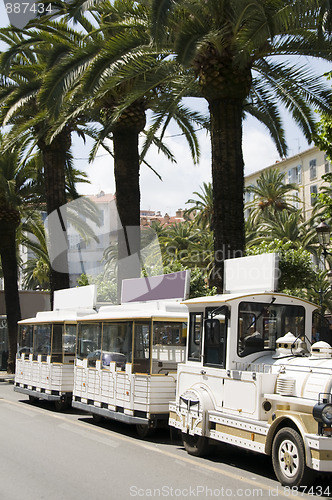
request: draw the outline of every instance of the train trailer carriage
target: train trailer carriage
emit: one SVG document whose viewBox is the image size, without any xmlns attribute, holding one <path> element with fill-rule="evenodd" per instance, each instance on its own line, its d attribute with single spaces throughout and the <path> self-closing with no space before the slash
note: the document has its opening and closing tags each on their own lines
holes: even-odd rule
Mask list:
<svg viewBox="0 0 332 500">
<path fill-rule="evenodd" d="M 54 293 L 54 310 L 38 312 L 35 318 L 26 319 L 19 322 L 19 330 L 15 377 L 14 384 L 14 391 L 28 395 L 31 401 L 42 399 L 54 401 L 56 409 L 61 410 L 71 404 L 74 381 L 74 364 L 76 347 L 77 319 L 83 315 L 97 313 L 94 309 L 97 288 L 93 285 L 76 289 L 61 290 Z"/>
<path fill-rule="evenodd" d="M 217 441 L 256 451 L 271 456 L 275 474 L 283 485 L 293 487 L 310 484 L 317 472 L 332 472 L 332 348 L 325 340 L 313 338 L 312 317 L 317 306 L 301 299 L 263 289 L 246 291 L 234 287 L 226 293 L 212 297 L 204 297 L 185 301 L 189 311 L 188 339 L 185 362 L 178 366 L 176 397 L 170 404 L 170 415 L 169 424 L 182 432 L 184 445 L 189 454 L 199 456 L 208 453 L 210 447 Z"/>
<path fill-rule="evenodd" d="M 104 417 L 136 425 L 138 433 L 144 437 L 159 424 L 167 423 L 169 412 L 169 402 L 175 395 L 177 364 L 184 361 L 184 355 L 186 338 L 187 308 L 174 300 L 166 300 L 108 306 L 102 307 L 96 315 L 78 321 L 77 355 L 75 363 L 74 389 L 72 406 L 93 414 L 95 420 Z"/>
</svg>

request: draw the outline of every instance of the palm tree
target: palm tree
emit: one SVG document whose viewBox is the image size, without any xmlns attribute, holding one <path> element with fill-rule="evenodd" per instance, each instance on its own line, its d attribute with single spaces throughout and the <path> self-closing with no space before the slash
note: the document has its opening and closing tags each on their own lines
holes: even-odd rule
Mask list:
<svg viewBox="0 0 332 500">
<path fill-rule="evenodd" d="M 208 101 L 211 123 L 212 172 L 213 189 L 215 254 L 232 257 L 243 255 L 244 246 L 243 192 L 244 184 L 242 146 L 242 121 L 244 112 L 256 110 L 255 115 L 260 119 L 262 115 L 270 116 L 272 120 L 281 123 L 278 107 L 281 103 L 286 107 L 310 142 L 314 129 L 315 121 L 312 106 L 323 112 L 330 112 L 331 92 L 311 70 L 292 61 L 287 63 L 277 56 L 289 57 L 295 55 L 313 56 L 331 60 L 329 29 L 323 31 L 322 22 L 325 2 L 295 0 L 291 1 L 277 0 L 270 2 L 262 0 L 204 0 L 153 0 L 155 27 L 155 34 L 161 45 L 172 42 L 177 60 L 186 66 L 194 69 L 201 88 L 201 94 Z M 272 134 L 280 154 L 285 157 L 286 146 L 282 128 L 278 127 L 276 134 Z M 216 284 L 221 292 L 223 259 L 216 263 Z"/>
<path fill-rule="evenodd" d="M 24 277 L 23 280 L 23 286 L 27 289 L 35 289 L 50 290 L 50 263 L 45 231 L 45 227 L 43 221 L 41 213 L 39 212 L 32 212 L 22 225 L 22 235 L 20 239 L 20 244 L 31 252 L 32 252 L 32 256 L 23 264 L 22 269 Z"/>
<path fill-rule="evenodd" d="M 257 180 L 256 185 L 249 186 L 245 188 L 245 192 L 252 193 L 256 196 L 253 201 L 245 205 L 250 210 L 251 216 L 260 218 L 261 215 L 265 215 L 268 213 L 273 217 L 280 211 L 286 210 L 288 212 L 296 211 L 294 204 L 300 201 L 297 195 L 291 194 L 290 193 L 298 189 L 297 185 L 293 183 L 289 184 L 285 184 L 285 174 L 273 168 L 263 171 Z"/>
<path fill-rule="evenodd" d="M 0 30 L 0 39 L 8 45 L 8 49 L 0 54 L 0 71 L 2 75 L 0 90 L 1 105 L 0 112 L 0 118 L 2 125 L 12 125 L 5 142 L 9 148 L 18 142 L 24 140 L 26 144 L 26 150 L 28 155 L 37 148 L 42 156 L 43 178 L 47 213 L 49 214 L 57 210 L 67 202 L 66 189 L 66 174 L 69 181 L 70 162 L 71 132 L 75 131 L 82 135 L 79 121 L 68 123 L 55 134 L 54 130 L 58 124 L 52 121 L 46 108 L 40 104 L 40 93 L 51 56 L 58 50 L 62 50 L 80 36 L 67 27 L 64 22 L 52 23 L 57 25 L 57 37 L 46 37 L 42 38 L 40 33 L 32 33 L 31 37 L 22 34 L 11 28 L 4 28 Z M 67 257 L 65 253 L 62 263 L 62 271 L 51 268 L 50 274 L 51 291 L 69 287 L 69 281 Z M 51 243 L 56 236 L 50 236 Z M 39 48 L 35 48 L 38 40 Z"/>
<path fill-rule="evenodd" d="M 255 234 L 248 240 L 247 247 L 254 246 L 264 241 L 269 242 L 277 239 L 285 243 L 292 242 L 292 248 L 302 248 L 315 255 L 317 248 L 316 244 L 317 236 L 315 228 L 311 221 L 304 221 L 302 211 L 300 210 L 289 212 L 284 209 L 272 215 L 270 214 L 261 217 L 255 224 L 253 229 Z M 251 227 L 248 223 L 248 229 Z M 253 220 L 250 216 L 249 219 Z"/>
<path fill-rule="evenodd" d="M 176 261 L 180 261 L 187 258 L 190 251 L 191 244 L 197 240 L 199 233 L 197 229 L 194 229 L 191 223 L 187 221 L 169 225 L 165 228 L 165 232 L 160 235 L 159 240 L 160 245 L 163 257 L 163 262 L 166 264 L 170 264 Z"/>
<path fill-rule="evenodd" d="M 151 52 L 146 60 L 154 79 L 149 82 L 150 86 L 149 91 L 123 106 L 124 97 L 134 89 L 140 88 L 141 72 L 141 47 L 150 45 L 151 41 L 148 28 L 150 21 L 149 2 L 121 1 L 117 0 L 112 3 L 91 2 L 89 14 L 93 16 L 96 26 L 92 26 L 84 15 L 78 15 L 80 26 L 85 31 L 84 38 L 77 46 L 73 45 L 71 53 L 48 73 L 41 100 L 56 114 L 69 94 L 71 100 L 75 97 L 73 114 L 77 116 L 79 112 L 86 113 L 89 108 L 91 118 L 102 126 L 97 145 L 110 137 L 113 143 L 114 170 L 116 189 L 116 202 L 121 224 L 124 229 L 124 238 L 119 233 L 119 266 L 124 255 L 139 253 L 140 198 L 139 179 L 140 164 L 149 146 L 154 142 L 163 152 L 162 137 L 170 120 L 175 119 L 189 142 L 194 159 L 197 160 L 199 149 L 193 126 L 197 122 L 202 124 L 202 117 L 197 113 L 192 113 L 185 108 L 178 105 L 178 99 L 174 100 L 165 113 L 165 104 L 158 86 L 163 79 L 170 65 L 174 66 L 176 62 L 167 60 L 168 53 Z M 139 153 L 139 135 L 143 132 L 146 122 L 146 109 L 152 109 L 156 115 L 147 134 L 141 157 Z M 126 74 L 126 65 L 129 60 L 137 62 L 137 74 Z M 136 228 L 136 237 L 131 237 L 131 247 L 129 248 L 126 227 Z M 123 271 L 119 269 L 120 281 L 122 272 L 127 278 L 129 269 L 125 261 Z M 82 2 L 78 2 L 69 8 L 69 13 L 78 8 Z M 162 129 L 160 138 L 156 139 L 156 130 Z M 140 273 L 140 268 L 132 270 L 135 276 Z M 145 85 L 147 80 L 145 73 L 143 78 Z M 67 117 L 72 118 L 70 112 Z"/>
<path fill-rule="evenodd" d="M 4 151 L 3 144 L 5 137 L 0 134 L 0 232 L 1 236 L 0 241 L 0 256 L 4 281 L 4 289 L 8 331 L 9 348 L 8 365 L 7 369 L 9 373 L 14 373 L 15 369 L 15 360 L 17 341 L 17 323 L 21 318 L 18 285 L 18 273 L 17 242 L 16 237 L 18 229 L 21 223 L 22 208 L 24 203 L 31 203 L 34 197 L 36 184 L 35 182 L 36 172 L 27 165 L 22 162 L 23 154 L 18 150 L 8 150 Z"/>
<path fill-rule="evenodd" d="M 332 290 L 328 280 L 326 271 L 320 271 L 316 273 L 316 277 L 314 285 L 309 288 L 305 290 L 305 298 L 312 302 L 320 305 L 320 313 L 322 316 L 325 314 L 326 310 L 332 312 Z"/>
<path fill-rule="evenodd" d="M 201 192 L 194 192 L 193 194 L 197 196 L 197 199 L 189 199 L 185 204 L 193 204 L 192 207 L 185 211 L 185 215 L 189 215 L 194 213 L 195 217 L 195 223 L 204 228 L 212 229 L 213 211 L 213 194 L 212 187 L 211 183 L 207 183 L 203 182 L 203 186 L 201 188 Z"/>
</svg>

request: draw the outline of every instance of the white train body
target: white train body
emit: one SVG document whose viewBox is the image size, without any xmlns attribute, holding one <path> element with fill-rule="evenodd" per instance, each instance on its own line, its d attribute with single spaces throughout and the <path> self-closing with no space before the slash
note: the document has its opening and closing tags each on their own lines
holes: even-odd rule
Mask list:
<svg viewBox="0 0 332 500">
<path fill-rule="evenodd" d="M 43 399 L 54 401 L 59 410 L 71 402 L 74 383 L 74 366 L 76 342 L 77 318 L 88 314 L 92 315 L 97 312 L 93 309 L 96 298 L 96 287 L 92 285 L 86 287 L 57 291 L 54 295 L 54 311 L 37 312 L 36 317 L 23 320 L 19 322 L 19 333 L 14 386 L 14 391 L 28 395 L 31 400 L 38 399 Z"/>
<path fill-rule="evenodd" d="M 188 338 L 185 363 L 179 365 L 175 400 L 171 402 L 169 424 L 182 432 L 185 447 L 190 454 L 201 455 L 206 453 L 209 445 L 216 441 L 227 443 L 272 456 L 272 460 L 277 477 L 283 485 L 296 486 L 306 483 L 312 472 L 332 472 L 332 348 L 325 341 L 315 342 L 312 338 L 312 313 L 318 307 L 306 301 L 276 292 L 240 292 L 192 299 L 185 302 L 189 311 Z"/>
<path fill-rule="evenodd" d="M 187 336 L 187 308 L 178 302 L 165 300 L 101 307 L 96 315 L 82 318 L 78 323 L 78 341 L 72 406 L 99 416 L 139 425 L 143 436 L 152 427 L 162 420 L 167 423 L 169 412 L 169 401 L 175 397 L 177 364 L 184 361 L 186 334 Z"/>
</svg>

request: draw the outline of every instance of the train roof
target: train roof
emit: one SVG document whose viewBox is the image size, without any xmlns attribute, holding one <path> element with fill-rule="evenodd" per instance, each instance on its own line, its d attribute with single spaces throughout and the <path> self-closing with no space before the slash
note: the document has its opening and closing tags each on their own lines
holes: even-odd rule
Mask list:
<svg viewBox="0 0 332 500">
<path fill-rule="evenodd" d="M 277 303 L 287 303 L 295 305 L 309 305 L 313 309 L 318 308 L 319 306 L 305 299 L 293 296 L 287 294 L 268 291 L 266 292 L 258 291 L 256 292 L 247 292 L 229 293 L 219 294 L 212 296 L 207 296 L 190 299 L 183 301 L 182 303 L 189 307 L 197 305 L 203 305 L 205 306 L 211 304 L 229 303 L 233 301 L 237 301 L 240 299 L 251 299 L 259 301 L 264 298 L 267 300 L 272 300 L 273 296 L 277 301 Z"/>
<path fill-rule="evenodd" d="M 93 309 L 78 309 L 74 310 L 66 309 L 67 310 L 46 311 L 42 311 L 37 313 L 35 317 L 25 319 L 18 322 L 18 324 L 41 324 L 45 323 L 66 322 L 71 322 L 75 323 L 78 319 L 83 316 L 97 314 Z"/>
<path fill-rule="evenodd" d="M 187 308 L 178 301 L 168 300 L 162 301 L 153 301 L 145 302 L 129 303 L 118 305 L 114 305 L 104 306 L 100 308 L 97 314 L 79 318 L 80 321 L 116 320 L 135 319 L 174 319 L 183 320 L 187 318 Z"/>
</svg>

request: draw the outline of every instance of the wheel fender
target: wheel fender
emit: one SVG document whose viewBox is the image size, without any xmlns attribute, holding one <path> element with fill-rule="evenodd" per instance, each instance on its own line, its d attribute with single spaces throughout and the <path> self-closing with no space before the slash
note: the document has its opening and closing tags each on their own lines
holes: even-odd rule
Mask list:
<svg viewBox="0 0 332 500">
<path fill-rule="evenodd" d="M 270 456 L 272 452 L 272 443 L 277 431 L 284 427 L 290 426 L 289 425 L 288 421 L 292 421 L 296 427 L 301 437 L 304 444 L 304 448 L 306 460 L 306 464 L 308 467 L 312 467 L 312 462 L 310 449 L 305 438 L 306 430 L 299 416 L 288 413 L 287 415 L 283 415 L 276 418 L 272 423 L 269 429 L 265 445 L 265 453 Z"/>
<path fill-rule="evenodd" d="M 208 390 L 201 386 L 194 386 L 186 391 L 179 397 L 179 408 L 181 415 L 185 410 L 186 414 L 185 423 L 186 430 L 193 434 L 195 433 L 195 429 L 199 426 L 201 427 L 201 436 L 208 436 L 208 414 L 210 410 L 214 409 L 214 406 L 212 398 Z"/>
</svg>

